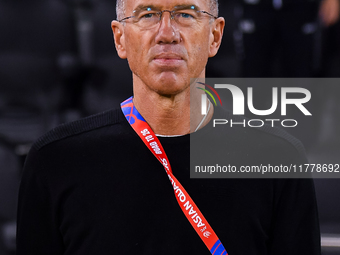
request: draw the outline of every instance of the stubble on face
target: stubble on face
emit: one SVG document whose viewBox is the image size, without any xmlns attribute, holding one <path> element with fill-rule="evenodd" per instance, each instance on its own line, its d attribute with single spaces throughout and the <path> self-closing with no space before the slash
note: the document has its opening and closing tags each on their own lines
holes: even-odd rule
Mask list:
<svg viewBox="0 0 340 255">
<path fill-rule="evenodd" d="M 207 29 L 207 24 L 199 24 L 195 27 L 182 29 L 173 22 L 175 21 L 170 21 L 169 13 L 165 13 L 159 25 L 153 29 L 143 29 L 133 24 L 125 24 L 125 38 L 128 61 L 134 77 L 134 86 L 145 86 L 145 89 L 155 92 L 161 95 L 168 96 L 174 95 L 190 89 L 190 78 L 204 77 L 205 73 L 205 67 L 208 59 L 209 43 L 209 29 Z M 135 7 L 142 3 L 148 4 L 152 5 L 152 1 L 137 1 L 127 0 L 127 13 L 131 14 Z M 171 1 L 157 1 L 157 5 L 161 6 L 164 9 L 170 9 L 179 4 L 183 4 L 183 2 Z M 202 6 L 201 9 L 207 8 L 205 1 L 183 1 L 189 3 Z"/>
</svg>

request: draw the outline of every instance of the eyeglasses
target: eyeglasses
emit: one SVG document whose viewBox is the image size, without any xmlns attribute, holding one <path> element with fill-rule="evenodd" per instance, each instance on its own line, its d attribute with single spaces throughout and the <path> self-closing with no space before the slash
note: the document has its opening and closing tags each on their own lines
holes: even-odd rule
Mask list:
<svg viewBox="0 0 340 255">
<path fill-rule="evenodd" d="M 167 10 L 159 11 L 154 9 L 150 7 L 145 7 L 135 10 L 133 16 L 126 17 L 117 21 L 122 22 L 131 19 L 133 23 L 143 28 L 152 28 L 158 24 L 161 20 L 164 12 L 169 12 L 172 21 L 174 19 L 177 24 L 183 27 L 190 27 L 196 25 L 199 21 L 205 17 L 201 14 L 206 14 L 215 19 L 219 18 L 214 15 L 202 10 L 197 10 L 197 6 L 186 6 L 184 7 L 175 7 L 174 10 Z"/>
</svg>

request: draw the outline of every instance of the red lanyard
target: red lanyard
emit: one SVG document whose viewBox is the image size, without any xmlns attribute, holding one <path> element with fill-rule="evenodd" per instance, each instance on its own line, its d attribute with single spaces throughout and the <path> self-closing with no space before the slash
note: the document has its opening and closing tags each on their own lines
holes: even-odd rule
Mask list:
<svg viewBox="0 0 340 255">
<path fill-rule="evenodd" d="M 228 254 L 217 236 L 194 202 L 186 191 L 173 174 L 171 168 L 168 158 L 159 140 L 150 127 L 134 106 L 132 97 L 120 104 L 123 112 L 129 123 L 148 148 L 164 167 L 166 172 L 173 187 L 176 199 L 183 212 L 192 226 L 213 255 L 226 255 Z"/>
</svg>

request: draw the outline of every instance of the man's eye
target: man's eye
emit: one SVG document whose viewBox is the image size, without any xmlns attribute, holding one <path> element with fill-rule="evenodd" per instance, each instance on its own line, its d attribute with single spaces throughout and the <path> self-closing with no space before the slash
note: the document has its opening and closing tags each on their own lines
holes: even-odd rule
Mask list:
<svg viewBox="0 0 340 255">
<path fill-rule="evenodd" d="M 194 18 L 194 16 L 188 13 L 179 13 L 180 17 L 183 18 L 189 19 L 190 18 Z"/>
<path fill-rule="evenodd" d="M 153 18 L 155 14 L 153 13 L 149 13 L 147 14 L 141 15 L 140 19 L 146 19 Z"/>
</svg>

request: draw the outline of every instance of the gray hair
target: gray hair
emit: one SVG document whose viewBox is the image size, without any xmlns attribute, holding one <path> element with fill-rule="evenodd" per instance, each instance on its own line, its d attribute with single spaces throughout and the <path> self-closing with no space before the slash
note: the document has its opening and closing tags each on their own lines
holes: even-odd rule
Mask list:
<svg viewBox="0 0 340 255">
<path fill-rule="evenodd" d="M 117 20 L 119 20 L 123 19 L 125 15 L 126 5 L 126 0 L 117 0 L 116 3 L 116 10 Z"/>
<path fill-rule="evenodd" d="M 126 4 L 126 0 L 117 0 L 116 4 L 116 8 L 117 20 L 120 20 L 124 18 L 125 16 Z M 218 0 L 209 0 L 210 2 L 210 11 L 212 15 L 218 16 L 218 11 L 219 13 L 218 6 Z"/>
</svg>

